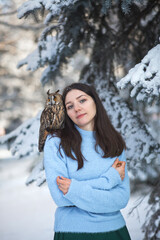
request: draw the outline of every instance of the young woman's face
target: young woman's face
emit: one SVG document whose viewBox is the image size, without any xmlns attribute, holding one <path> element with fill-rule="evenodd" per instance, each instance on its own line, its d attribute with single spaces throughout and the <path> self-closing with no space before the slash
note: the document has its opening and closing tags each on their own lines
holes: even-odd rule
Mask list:
<svg viewBox="0 0 160 240">
<path fill-rule="evenodd" d="M 96 106 L 94 101 L 91 97 L 81 90 L 73 89 L 67 93 L 65 100 L 65 104 L 67 112 L 68 115 L 73 122 L 80 128 L 84 130 L 92 131 L 94 127 L 94 118 L 96 114 Z"/>
</svg>

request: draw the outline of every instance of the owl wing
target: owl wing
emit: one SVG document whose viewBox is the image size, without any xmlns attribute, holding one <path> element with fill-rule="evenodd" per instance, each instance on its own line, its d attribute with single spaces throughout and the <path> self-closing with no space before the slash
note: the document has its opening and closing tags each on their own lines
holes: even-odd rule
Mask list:
<svg viewBox="0 0 160 240">
<path fill-rule="evenodd" d="M 50 108 L 45 108 L 42 112 L 40 119 L 40 123 L 39 136 L 39 142 L 38 146 L 39 152 L 42 152 L 44 147 L 44 145 L 46 138 L 49 133 L 51 126 L 51 122 L 52 116 L 54 119 L 54 115 L 53 110 L 52 112 Z"/>
<path fill-rule="evenodd" d="M 64 106 L 61 104 L 58 105 L 54 107 L 54 111 L 55 113 L 53 118 L 51 118 L 52 120 L 51 126 L 52 130 L 57 129 L 62 129 L 63 127 L 65 116 Z"/>
<path fill-rule="evenodd" d="M 64 108 L 63 104 L 58 104 L 60 105 L 47 106 L 43 111 L 41 115 L 40 122 L 39 139 L 39 147 L 38 147 L 40 152 L 42 152 L 44 147 L 44 145 L 46 138 L 49 133 L 55 131 L 53 130 L 62 129 L 63 127 L 65 115 Z"/>
</svg>

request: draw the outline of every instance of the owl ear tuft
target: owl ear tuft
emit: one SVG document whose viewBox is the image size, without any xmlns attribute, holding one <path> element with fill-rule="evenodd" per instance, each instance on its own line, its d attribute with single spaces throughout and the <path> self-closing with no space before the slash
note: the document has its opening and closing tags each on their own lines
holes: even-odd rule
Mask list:
<svg viewBox="0 0 160 240">
<path fill-rule="evenodd" d="M 55 93 L 55 94 L 59 92 L 61 90 L 57 90 Z"/>
<path fill-rule="evenodd" d="M 50 93 L 50 88 L 47 92 L 48 96 Z"/>
</svg>

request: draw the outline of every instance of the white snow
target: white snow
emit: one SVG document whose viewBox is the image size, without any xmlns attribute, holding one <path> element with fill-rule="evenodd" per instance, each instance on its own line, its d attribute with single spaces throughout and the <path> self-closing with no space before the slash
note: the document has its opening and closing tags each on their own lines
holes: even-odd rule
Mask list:
<svg viewBox="0 0 160 240">
<path fill-rule="evenodd" d="M 4 160 L 0 158 L 0 203 L 0 239 L 3 240 L 37 240 L 53 240 L 53 233 L 54 215 L 56 206 L 52 200 L 47 186 L 46 184 L 39 188 L 34 184 L 26 187 L 25 182 L 28 176 L 28 172 L 31 166 L 31 161 L 30 157 L 22 161 L 16 160 Z M 145 215 L 146 200 L 130 215 L 127 214 L 135 204 L 141 195 L 138 191 L 136 194 L 132 195 L 129 202 L 127 207 L 122 210 L 132 240 L 143 240 L 143 234 L 140 228 L 144 221 Z"/>
<path fill-rule="evenodd" d="M 19 68 L 24 65 L 27 64 L 27 70 L 35 71 L 36 70 L 39 68 L 39 64 L 43 68 L 48 60 L 49 62 L 54 60 L 55 62 L 56 55 L 59 48 L 59 42 L 54 35 L 53 37 L 49 35 L 48 34 L 45 41 L 39 41 L 38 46 L 42 48 L 42 49 L 40 52 L 38 48 L 30 54 L 25 58 L 18 62 L 20 63 L 17 64 L 17 68 Z"/>
<path fill-rule="evenodd" d="M 28 120 L 21 125 L 16 129 L 10 133 L 0 138 L 0 142 L 3 144 L 4 143 L 9 139 L 13 139 L 16 138 L 16 141 L 15 139 L 11 149 L 12 154 L 16 156 L 18 158 L 20 158 L 29 154 L 30 153 L 34 154 L 33 155 L 38 153 L 38 141 L 39 131 L 40 119 L 41 111 L 39 111 L 39 112 L 35 118 L 32 118 Z M 22 146 L 23 143 L 23 148 Z"/>
<path fill-rule="evenodd" d="M 111 118 L 112 123 L 118 131 L 120 131 L 125 140 L 127 144 L 127 152 L 126 152 L 128 163 L 128 168 L 131 174 L 130 175 L 132 179 L 138 178 L 143 181 L 152 176 L 156 176 L 158 173 L 160 154 L 160 150 L 159 146 L 149 133 L 145 127 L 145 124 L 143 127 L 135 117 L 135 111 L 134 113 L 127 107 L 126 103 L 121 100 L 119 96 L 115 96 L 113 92 L 102 89 L 100 85 L 97 84 L 100 89 L 98 89 L 100 97 L 103 101 L 104 106 L 108 114 Z M 0 143 L 9 142 L 12 138 L 16 138 L 10 145 L 12 153 L 18 158 L 29 155 L 38 154 L 38 141 L 40 118 L 40 111 L 35 118 L 30 119 L 22 124 L 19 128 L 3 137 L 0 138 Z M 33 180 L 37 178 L 39 183 L 44 182 L 44 175 L 42 171 L 41 165 L 38 166 L 32 175 Z M 144 169 L 143 166 L 149 165 L 150 171 L 146 171 L 146 166 Z"/>
<path fill-rule="evenodd" d="M 17 14 L 18 18 L 22 19 L 21 18 L 23 17 L 26 12 L 32 11 L 36 9 L 41 9 L 42 7 L 41 2 L 43 1 L 39 0 L 31 0 L 29 1 L 28 1 L 22 4 L 22 5 L 18 10 L 18 16 Z"/>
<path fill-rule="evenodd" d="M 77 2 L 79 0 L 69 0 L 65 1 L 57 0 L 29 0 L 21 5 L 18 10 L 18 18 L 22 19 L 21 18 L 26 14 L 35 10 L 36 9 L 41 9 L 43 4 L 46 10 L 51 11 L 54 16 L 56 16 L 60 14 L 62 10 L 62 9 L 67 8 L 71 6 Z M 47 20 L 44 21 L 47 22 Z"/>
<path fill-rule="evenodd" d="M 53 239 L 53 226 L 55 206 L 52 201 L 47 187 L 43 186 L 40 188 L 34 185 L 30 185 L 28 188 L 25 184 L 26 179 L 28 176 L 28 170 L 31 165 L 30 158 L 22 161 L 12 160 L 5 161 L 0 160 L 0 167 L 1 171 L 0 178 L 0 223 L 0 239 L 3 240 L 36 240 L 36 239 L 40 240 Z"/>
<path fill-rule="evenodd" d="M 127 85 L 131 85 L 132 86 L 130 94 L 131 97 L 136 97 L 137 102 L 138 101 L 142 101 L 146 100 L 149 104 L 150 103 L 154 100 L 158 100 L 159 102 L 160 90 L 160 44 L 158 44 L 158 45 L 151 49 L 139 64 L 135 65 L 135 67 L 130 70 L 128 74 L 117 83 L 117 87 L 120 89 L 123 89 L 127 87 Z"/>
</svg>

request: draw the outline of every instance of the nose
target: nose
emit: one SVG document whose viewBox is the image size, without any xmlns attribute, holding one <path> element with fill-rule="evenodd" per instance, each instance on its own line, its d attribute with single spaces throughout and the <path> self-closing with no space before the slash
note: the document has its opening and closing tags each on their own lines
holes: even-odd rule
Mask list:
<svg viewBox="0 0 160 240">
<path fill-rule="evenodd" d="M 81 110 L 81 108 L 79 104 L 77 102 L 74 107 L 74 110 L 77 112 Z"/>
</svg>

